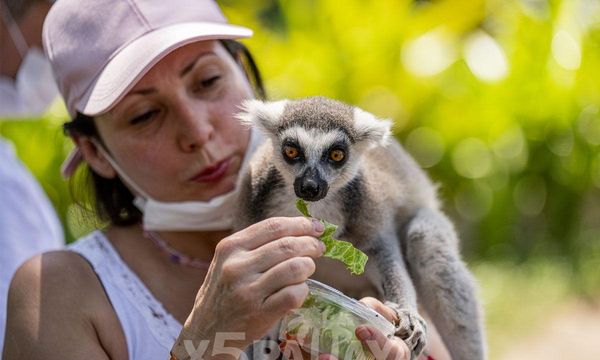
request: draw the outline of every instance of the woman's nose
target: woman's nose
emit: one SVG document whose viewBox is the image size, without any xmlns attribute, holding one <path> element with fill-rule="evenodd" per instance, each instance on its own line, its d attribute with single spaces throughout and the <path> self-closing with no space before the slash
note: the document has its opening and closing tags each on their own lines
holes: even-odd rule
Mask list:
<svg viewBox="0 0 600 360">
<path fill-rule="evenodd" d="M 178 142 L 181 149 L 186 152 L 191 152 L 196 151 L 203 147 L 214 135 L 214 128 L 211 122 L 209 111 L 206 106 L 194 106 L 187 104 L 182 104 L 179 114 L 178 125 Z"/>
</svg>

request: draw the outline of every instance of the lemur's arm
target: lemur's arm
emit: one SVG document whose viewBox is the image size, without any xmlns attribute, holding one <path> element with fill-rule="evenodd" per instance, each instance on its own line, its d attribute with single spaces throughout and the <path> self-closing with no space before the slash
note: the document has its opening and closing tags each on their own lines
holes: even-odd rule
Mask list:
<svg viewBox="0 0 600 360">
<path fill-rule="evenodd" d="M 379 270 L 384 296 L 385 304 L 395 310 L 399 318 L 396 334 L 404 340 L 412 351 L 412 357 L 416 359 L 425 347 L 427 338 L 426 329 L 426 323 L 417 311 L 417 302 L 415 290 L 401 252 L 400 244 L 395 231 L 390 231 L 379 233 L 377 238 L 370 242 L 368 251 L 369 261 L 374 262 Z"/>
<path fill-rule="evenodd" d="M 425 309 L 434 322 L 450 352 L 453 359 L 462 359 L 477 360 L 485 358 L 485 350 L 483 328 L 481 320 L 481 311 L 477 300 L 475 282 L 459 255 L 457 236 L 452 225 L 445 215 L 438 211 L 424 208 L 419 210 L 416 215 L 406 226 L 406 237 L 404 238 L 405 258 L 415 286 L 419 295 L 419 302 Z"/>
<path fill-rule="evenodd" d="M 274 197 L 273 190 L 280 186 L 282 182 L 281 177 L 271 165 L 260 170 L 239 175 L 243 177 L 239 183 L 238 206 L 235 211 L 234 218 L 234 230 L 239 230 L 265 219 L 271 216 L 269 210 L 270 206 L 269 201 Z"/>
<path fill-rule="evenodd" d="M 251 211 L 253 202 L 252 195 L 252 190 L 250 186 L 250 178 L 246 177 L 240 185 L 240 191 L 238 197 L 238 201 L 239 203 L 235 210 L 234 214 L 233 223 L 233 230 L 238 231 L 243 229 L 257 222 L 253 215 Z"/>
</svg>

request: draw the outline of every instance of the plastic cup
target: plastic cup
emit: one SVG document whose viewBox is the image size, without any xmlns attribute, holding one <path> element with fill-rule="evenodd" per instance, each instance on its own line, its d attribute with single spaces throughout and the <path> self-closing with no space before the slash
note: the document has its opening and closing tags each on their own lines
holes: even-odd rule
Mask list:
<svg viewBox="0 0 600 360">
<path fill-rule="evenodd" d="M 341 292 L 325 284 L 310 279 L 306 281 L 309 288 L 309 294 L 301 307 L 287 314 L 282 321 L 279 339 L 287 343 L 296 342 L 301 349 L 313 355 L 324 354 L 331 354 L 342 360 L 370 360 L 374 358 L 369 350 L 365 348 L 355 335 L 355 329 L 360 325 L 369 325 L 379 329 L 387 336 L 391 338 L 395 331 L 394 325 L 378 313 L 360 302 L 345 295 Z"/>
</svg>

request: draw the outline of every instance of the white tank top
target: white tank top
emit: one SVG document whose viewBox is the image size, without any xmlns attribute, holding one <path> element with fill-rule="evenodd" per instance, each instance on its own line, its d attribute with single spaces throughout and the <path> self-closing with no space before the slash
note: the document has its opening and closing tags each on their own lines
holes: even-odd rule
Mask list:
<svg viewBox="0 0 600 360">
<path fill-rule="evenodd" d="M 96 231 L 68 246 L 68 249 L 81 255 L 90 263 L 101 282 L 122 326 L 126 340 L 129 359 L 160 360 L 169 359 L 169 353 L 182 328 L 181 324 L 175 319 L 153 295 L 134 272 L 126 265 L 112 245 L 101 231 Z M 278 350 L 272 341 L 267 341 L 254 351 L 251 345 L 245 352 L 247 359 L 274 359 L 274 352 Z M 277 326 L 263 340 L 276 339 Z"/>
</svg>

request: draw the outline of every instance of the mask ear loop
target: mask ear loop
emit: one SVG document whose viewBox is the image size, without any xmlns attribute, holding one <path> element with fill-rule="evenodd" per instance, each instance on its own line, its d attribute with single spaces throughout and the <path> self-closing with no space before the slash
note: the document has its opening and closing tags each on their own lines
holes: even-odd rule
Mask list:
<svg viewBox="0 0 600 360">
<path fill-rule="evenodd" d="M 92 143 L 96 146 L 98 150 L 106 159 L 109 163 L 115 170 L 121 179 L 137 193 L 134 200 L 134 205 L 143 212 L 144 206 L 146 203 L 147 199 L 151 199 L 150 198 L 147 193 L 138 186 L 122 169 L 118 164 L 115 159 L 111 156 L 102 144 L 96 139 L 92 137 L 90 139 Z"/>
<path fill-rule="evenodd" d="M 9 33 L 21 57 L 21 59 L 24 59 L 29 49 L 29 46 L 26 41 L 24 37 L 15 20 L 11 14 L 9 9 L 6 9 L 6 11 L 2 11 L 3 16 L 3 20 L 6 24 Z"/>
</svg>

